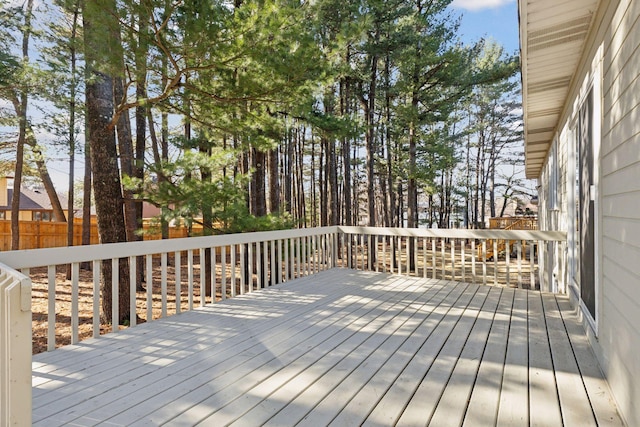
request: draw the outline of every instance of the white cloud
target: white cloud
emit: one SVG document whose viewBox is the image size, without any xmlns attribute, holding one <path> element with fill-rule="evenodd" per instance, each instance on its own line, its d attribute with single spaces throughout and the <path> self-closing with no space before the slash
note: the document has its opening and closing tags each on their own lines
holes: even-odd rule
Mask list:
<svg viewBox="0 0 640 427">
<path fill-rule="evenodd" d="M 464 9 L 470 11 L 477 11 L 485 9 L 499 8 L 512 2 L 516 0 L 454 0 L 451 4 L 452 7 L 460 9 Z"/>
</svg>

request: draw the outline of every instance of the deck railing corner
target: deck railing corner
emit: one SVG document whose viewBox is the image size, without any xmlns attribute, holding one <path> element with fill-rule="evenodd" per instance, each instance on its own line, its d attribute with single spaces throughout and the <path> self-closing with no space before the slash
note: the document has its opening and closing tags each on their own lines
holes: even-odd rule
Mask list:
<svg viewBox="0 0 640 427">
<path fill-rule="evenodd" d="M 32 397 L 31 378 L 32 343 L 31 326 L 31 280 L 32 279 L 0 263 L 0 340 L 1 344 L 0 349 L 0 425 L 7 426 L 31 426 Z"/>
</svg>

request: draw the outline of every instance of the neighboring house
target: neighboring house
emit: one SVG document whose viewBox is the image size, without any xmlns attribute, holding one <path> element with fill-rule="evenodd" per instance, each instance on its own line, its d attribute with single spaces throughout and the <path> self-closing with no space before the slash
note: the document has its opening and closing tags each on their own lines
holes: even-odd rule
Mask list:
<svg viewBox="0 0 640 427">
<path fill-rule="evenodd" d="M 640 0 L 592 0 L 519 0 L 527 177 L 539 179 L 539 220 L 541 229 L 564 230 L 569 234 L 565 252 L 545 255 L 567 259 L 564 271 L 556 271 L 554 282 L 567 283 L 570 295 L 583 316 L 585 329 L 626 423 L 631 426 L 640 426 Z"/>
<path fill-rule="evenodd" d="M 49 198 L 44 190 L 30 189 L 23 187 L 20 192 L 19 219 L 23 221 L 53 221 L 53 209 Z M 4 219 L 7 220 L 11 219 L 11 202 L 13 195 L 14 188 L 7 188 L 10 178 L 2 177 L 0 180 L 0 220 Z M 66 199 L 60 197 L 60 201 L 63 206 L 66 206 Z M 68 210 L 63 210 L 66 217 Z"/>
</svg>

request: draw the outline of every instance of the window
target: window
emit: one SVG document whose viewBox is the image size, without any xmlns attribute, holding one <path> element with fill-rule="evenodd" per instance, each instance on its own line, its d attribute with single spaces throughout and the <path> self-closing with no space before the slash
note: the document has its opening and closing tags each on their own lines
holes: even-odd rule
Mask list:
<svg viewBox="0 0 640 427">
<path fill-rule="evenodd" d="M 548 195 L 547 199 L 548 203 L 547 206 L 549 210 L 555 210 L 559 208 L 558 203 L 558 160 L 557 139 L 552 144 L 549 156 L 548 169 Z"/>
</svg>

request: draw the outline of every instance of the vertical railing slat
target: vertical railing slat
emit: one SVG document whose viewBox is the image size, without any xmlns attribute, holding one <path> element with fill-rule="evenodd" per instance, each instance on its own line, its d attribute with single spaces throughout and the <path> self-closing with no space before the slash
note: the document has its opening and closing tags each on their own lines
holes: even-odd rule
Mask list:
<svg viewBox="0 0 640 427">
<path fill-rule="evenodd" d="M 137 265 L 137 257 L 131 255 L 128 260 L 129 264 L 129 293 L 130 309 L 129 307 L 130 315 L 130 327 L 136 326 L 137 322 L 137 316 L 136 303 L 137 295 L 136 291 L 137 285 L 137 273 L 136 269 Z"/>
<path fill-rule="evenodd" d="M 253 243 L 251 242 L 247 245 L 248 251 L 248 266 L 246 267 L 247 271 L 247 292 L 251 292 L 253 287 L 253 270 L 254 262 L 253 247 Z"/>
<path fill-rule="evenodd" d="M 262 286 L 263 280 L 261 248 L 261 244 L 260 242 L 256 242 L 256 254 L 257 280 L 256 289 L 260 289 Z"/>
<path fill-rule="evenodd" d="M 471 258 L 472 266 L 472 281 L 475 285 L 476 281 L 476 250 L 475 239 L 471 239 L 471 254 L 472 260 Z"/>
<path fill-rule="evenodd" d="M 95 338 L 99 337 L 100 333 L 100 272 L 101 262 L 98 260 L 94 260 L 92 264 L 93 288 L 93 337 Z M 51 310 L 48 311 L 51 313 Z M 52 311 L 55 313 L 55 310 Z"/>
<path fill-rule="evenodd" d="M 390 263 L 389 271 L 392 275 L 394 273 L 394 269 L 396 253 L 396 237 L 394 236 L 390 236 L 389 238 L 390 250 L 390 257 L 389 255 Z"/>
<path fill-rule="evenodd" d="M 379 240 L 380 236 L 379 235 L 375 235 L 374 238 L 375 254 L 376 252 L 375 260 L 376 258 L 375 267 L 375 272 L 379 272 L 379 262 L 380 258 L 379 247 Z"/>
<path fill-rule="evenodd" d="M 534 241 L 529 241 L 529 245 L 530 267 L 530 289 L 536 289 L 535 283 L 534 252 Z M 546 289 L 546 291 L 550 291 L 553 289 Z M 552 286 L 552 283 L 549 283 L 550 286 Z"/>
<path fill-rule="evenodd" d="M 498 284 L 498 243 L 497 239 L 493 239 L 493 251 L 494 271 L 494 286 L 497 286 Z"/>
<path fill-rule="evenodd" d="M 267 288 L 270 282 L 269 271 L 269 263 L 268 258 L 269 242 L 265 240 L 263 243 L 263 274 L 264 280 L 262 286 L 263 288 Z"/>
<path fill-rule="evenodd" d="M 277 271 L 275 259 L 276 260 L 275 240 L 270 241 L 270 283 L 272 286 L 276 284 L 277 284 Z"/>
<path fill-rule="evenodd" d="M 418 237 L 412 237 L 413 244 L 414 250 L 413 263 L 414 261 L 414 274 L 415 276 L 419 276 L 419 267 L 418 269 L 419 261 L 418 263 L 419 257 L 419 253 L 418 255 L 419 249 L 419 241 Z"/>
<path fill-rule="evenodd" d="M 446 280 L 446 269 L 445 250 L 445 238 L 441 238 L 440 243 L 441 241 L 441 260 L 442 264 L 441 269 L 442 278 Z"/>
<path fill-rule="evenodd" d="M 466 282 L 466 255 L 465 251 L 466 243 L 466 239 L 462 239 L 461 242 L 461 272 L 462 282 Z"/>
<path fill-rule="evenodd" d="M 194 250 L 188 250 L 187 254 L 188 256 L 188 304 L 189 310 L 193 310 L 194 306 L 194 275 L 193 251 Z"/>
<path fill-rule="evenodd" d="M 276 239 L 277 248 L 276 246 L 277 252 L 277 272 L 276 283 L 278 284 L 282 283 L 283 261 L 282 245 L 283 243 L 282 239 L 278 239 L 277 241 Z"/>
<path fill-rule="evenodd" d="M 71 344 L 76 344 L 79 339 L 79 263 L 76 262 L 71 264 Z"/>
<path fill-rule="evenodd" d="M 455 280 L 456 263 L 455 262 L 455 249 L 456 239 L 452 239 L 451 241 L 450 252 L 452 266 L 451 277 L 452 280 Z"/>
<path fill-rule="evenodd" d="M 290 268 L 289 260 L 290 240 L 288 239 L 283 239 L 284 262 L 284 280 L 282 281 L 288 281 L 290 280 L 289 276 Z"/>
<path fill-rule="evenodd" d="M 200 293 L 200 307 L 204 307 L 206 303 L 206 252 L 204 248 L 199 248 L 199 264 L 200 268 L 199 272 L 200 280 L 200 285 L 199 289 Z"/>
<path fill-rule="evenodd" d="M 221 299 L 225 301 L 227 292 L 226 289 L 227 281 L 226 266 L 227 262 L 226 261 L 226 244 L 221 247 L 221 283 L 220 287 L 221 291 Z"/>
<path fill-rule="evenodd" d="M 338 257 L 338 250 L 339 238 L 337 233 L 332 234 L 332 267 L 335 268 L 339 265 L 337 265 Z"/>
<path fill-rule="evenodd" d="M 518 279 L 518 288 L 522 288 L 522 242 L 521 240 L 517 240 L 517 257 Z"/>
<path fill-rule="evenodd" d="M 373 262 L 373 258 L 372 253 L 373 255 L 372 240 L 372 235 L 368 233 L 367 238 L 367 263 L 368 271 L 372 271 L 373 267 L 372 262 Z"/>
<path fill-rule="evenodd" d="M 217 251 L 215 246 L 210 248 L 211 269 L 210 273 L 211 289 L 211 304 L 215 304 L 216 302 L 217 291 L 216 293 L 217 286 L 216 280 L 217 272 L 216 273 L 217 266 Z"/>
<path fill-rule="evenodd" d="M 411 239 L 413 239 L 409 236 L 407 236 L 405 245 L 406 259 L 406 274 L 407 276 L 411 275 L 411 255 L 410 251 L 411 245 Z"/>
<path fill-rule="evenodd" d="M 387 236 L 382 236 L 382 269 L 383 273 L 386 273 L 387 270 L 386 265 L 386 260 L 387 256 L 386 251 L 386 244 Z"/>
<path fill-rule="evenodd" d="M 483 285 L 487 285 L 487 240 L 483 238 L 482 243 L 482 267 L 483 281 Z"/>
<path fill-rule="evenodd" d="M 297 268 L 296 266 L 297 272 L 297 276 L 295 277 L 300 278 L 301 276 L 302 267 L 301 250 L 301 240 L 298 236 L 298 238 L 296 238 L 296 262 Z"/>
<path fill-rule="evenodd" d="M 321 237 L 321 246 L 322 262 L 321 266 L 322 266 L 321 270 L 323 271 L 329 269 L 331 265 L 331 251 L 332 245 L 329 244 L 330 240 L 329 241 L 330 236 L 327 234 L 323 234 Z"/>
<path fill-rule="evenodd" d="M 404 246 L 403 248 L 404 241 L 403 236 L 398 236 L 398 261 L 397 266 L 398 270 L 398 274 L 401 275 L 403 274 L 403 264 L 402 262 L 403 252 Z"/>
<path fill-rule="evenodd" d="M 308 255 L 307 257 L 308 252 L 307 250 L 308 246 L 307 243 L 308 237 L 304 236 L 301 240 L 301 254 L 302 270 L 302 274 L 305 276 L 309 275 L 309 270 Z"/>
<path fill-rule="evenodd" d="M 425 236 L 423 239 L 423 278 L 427 279 L 427 272 L 428 268 L 427 263 L 427 239 Z"/>
<path fill-rule="evenodd" d="M 176 305 L 176 314 L 181 313 L 181 287 L 182 283 L 181 270 L 181 252 L 177 250 L 174 254 L 174 289 Z"/>
<path fill-rule="evenodd" d="M 111 312 L 112 332 L 118 331 L 119 327 L 119 303 L 118 305 L 119 297 L 119 258 L 111 258 L 111 283 L 112 297 Z"/>
<path fill-rule="evenodd" d="M 55 350 L 55 341 L 56 311 L 55 307 L 56 295 L 56 265 L 51 265 L 47 267 L 48 295 L 48 311 L 47 316 L 48 322 L 47 333 L 48 331 L 47 340 L 47 347 L 48 351 Z"/>
<path fill-rule="evenodd" d="M 436 242 L 435 238 L 431 238 L 432 254 L 432 278 L 435 279 L 437 278 L 436 256 Z"/>
<path fill-rule="evenodd" d="M 505 264 L 506 284 L 508 286 L 510 286 L 510 241 L 506 239 L 505 244 Z"/>
<path fill-rule="evenodd" d="M 230 287 L 231 297 L 236 297 L 236 278 L 237 262 L 236 258 L 237 252 L 237 245 L 231 245 L 231 258 L 230 262 L 231 274 L 231 282 Z"/>
<path fill-rule="evenodd" d="M 240 295 L 243 295 L 246 286 L 249 279 L 248 277 L 249 267 L 247 264 L 247 256 L 251 261 L 251 255 L 246 255 L 251 253 L 246 251 L 250 245 L 241 244 L 240 247 Z"/>
<path fill-rule="evenodd" d="M 167 253 L 162 251 L 161 256 L 161 317 L 163 318 L 167 316 L 167 296 L 168 298 L 167 291 Z"/>
</svg>

